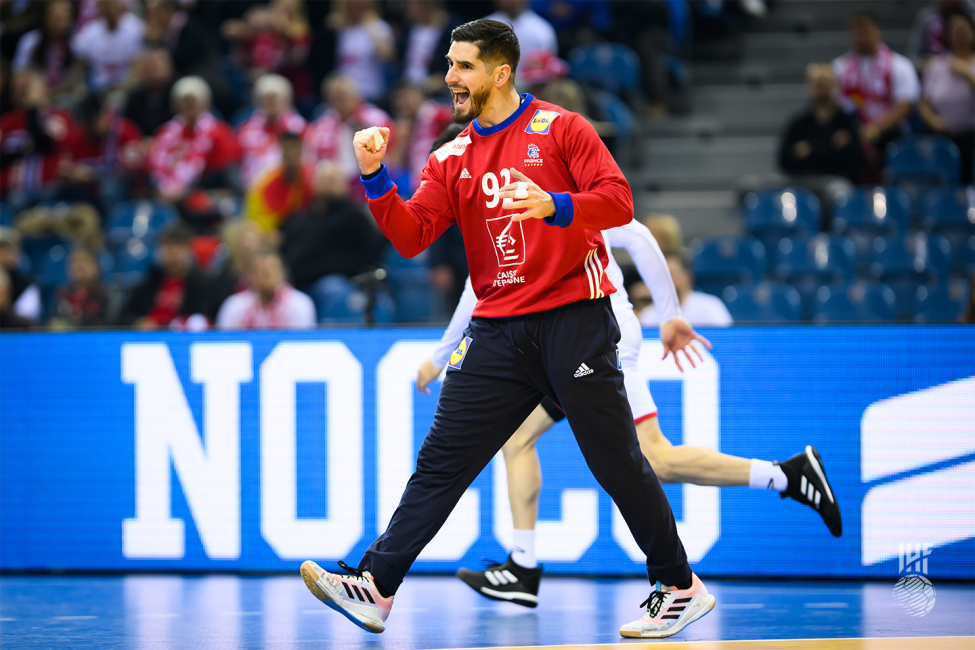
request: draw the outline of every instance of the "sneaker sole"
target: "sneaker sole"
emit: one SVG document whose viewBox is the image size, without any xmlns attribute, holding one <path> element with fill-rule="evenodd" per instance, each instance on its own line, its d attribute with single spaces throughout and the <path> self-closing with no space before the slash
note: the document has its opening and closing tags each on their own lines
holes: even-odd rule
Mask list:
<svg viewBox="0 0 975 650">
<path fill-rule="evenodd" d="M 621 637 L 630 638 L 663 638 L 672 636 L 678 633 L 692 623 L 698 620 L 714 609 L 716 601 L 715 597 L 709 594 L 706 601 L 703 602 L 701 608 L 691 616 L 686 619 L 677 622 L 673 627 L 657 632 L 643 633 L 638 631 L 620 630 Z"/>
<path fill-rule="evenodd" d="M 317 583 L 321 576 L 317 570 L 317 565 L 310 561 L 306 561 L 301 565 L 300 570 L 301 576 L 306 586 L 313 596 L 327 606 L 344 616 L 359 627 L 367 631 L 378 634 L 384 632 L 384 626 L 368 621 L 361 620 L 352 613 L 331 599 L 328 594 L 319 587 Z"/>
<path fill-rule="evenodd" d="M 826 495 L 829 499 L 830 504 L 836 509 L 839 517 L 839 507 L 834 497 L 831 485 L 826 477 L 825 472 L 820 455 L 818 454 L 818 450 L 811 446 L 807 446 L 805 452 L 808 461 L 817 476 L 822 483 L 826 491 Z M 839 531 L 833 531 L 828 523 L 827 526 L 834 537 L 842 537 L 842 522 L 840 518 Z"/>
</svg>

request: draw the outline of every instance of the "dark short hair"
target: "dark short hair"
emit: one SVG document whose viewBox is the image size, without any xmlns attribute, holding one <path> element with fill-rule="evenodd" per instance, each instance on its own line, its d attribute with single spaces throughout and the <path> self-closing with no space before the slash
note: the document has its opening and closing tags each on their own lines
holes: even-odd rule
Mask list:
<svg viewBox="0 0 975 650">
<path fill-rule="evenodd" d="M 431 148 L 431 153 L 435 151 L 447 143 L 453 140 L 467 127 L 468 123 L 462 124 L 450 124 L 445 128 L 434 142 Z"/>
<path fill-rule="evenodd" d="M 861 20 L 865 20 L 871 23 L 876 27 L 881 29 L 882 25 L 881 20 L 878 14 L 874 11 L 869 9 L 857 11 L 849 17 L 849 24 L 852 28 L 853 24 Z"/>
<path fill-rule="evenodd" d="M 503 22 L 486 19 L 479 19 L 458 26 L 451 33 L 451 42 L 467 42 L 472 43 L 478 47 L 479 59 L 496 64 L 506 64 L 510 66 L 513 78 L 520 59 L 520 46 L 516 35 L 511 27 Z"/>
<path fill-rule="evenodd" d="M 180 221 L 175 221 L 167 226 L 161 233 L 159 239 L 160 244 L 175 244 L 188 245 L 192 238 L 192 232 L 187 225 Z"/>
</svg>

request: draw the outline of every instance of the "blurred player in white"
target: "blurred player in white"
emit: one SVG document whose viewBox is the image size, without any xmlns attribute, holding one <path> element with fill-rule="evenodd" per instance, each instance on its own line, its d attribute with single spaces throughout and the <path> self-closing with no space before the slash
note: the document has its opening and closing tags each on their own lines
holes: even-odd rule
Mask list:
<svg viewBox="0 0 975 650">
<path fill-rule="evenodd" d="M 811 446 L 783 463 L 729 456 L 708 448 L 672 445 L 662 432 L 658 422 L 656 405 L 637 365 L 644 334 L 624 289 L 622 272 L 611 254 L 606 272 L 618 290 L 610 299 L 622 334 L 618 347 L 626 392 L 634 418 L 641 449 L 662 483 L 685 483 L 720 487 L 743 486 L 777 491 L 817 510 L 834 536 L 842 535 L 840 512 L 817 450 Z M 457 576 L 485 597 L 535 607 L 541 574 L 535 558 L 535 530 L 542 473 L 534 442 L 565 416 L 559 407 L 546 397 L 503 447 L 514 530 L 513 548 L 507 562 L 479 571 L 461 569 Z M 626 225 L 602 232 L 609 247 L 626 249 L 651 293 L 660 319 L 660 337 L 666 357 L 672 353 L 679 368 L 683 371 L 679 350 L 693 366 L 704 359 L 692 344 L 676 350 L 672 341 L 695 339 L 710 348 L 710 342 L 696 333 L 683 317 L 666 259 L 650 231 L 636 220 Z M 462 297 L 434 355 L 419 367 L 416 383 L 418 391 L 429 393 L 429 384 L 437 379 L 466 331 L 477 301 L 469 279 Z"/>
</svg>

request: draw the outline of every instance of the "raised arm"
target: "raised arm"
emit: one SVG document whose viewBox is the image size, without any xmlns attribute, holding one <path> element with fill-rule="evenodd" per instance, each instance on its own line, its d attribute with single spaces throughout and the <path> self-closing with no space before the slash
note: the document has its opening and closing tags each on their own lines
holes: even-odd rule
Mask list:
<svg viewBox="0 0 975 650">
<path fill-rule="evenodd" d="M 382 162 L 387 148 L 389 129 L 384 127 L 372 127 L 356 133 L 354 140 L 355 154 L 360 167 L 370 209 L 379 227 L 400 254 L 409 258 L 418 255 L 443 233 L 455 220 L 443 180 L 429 162 L 422 172 L 420 185 L 410 200 L 405 202 L 398 194 L 396 187 Z"/>
<path fill-rule="evenodd" d="M 608 245 L 612 248 L 623 248 L 628 252 L 640 275 L 650 291 L 660 317 L 660 322 L 664 322 L 681 315 L 678 297 L 666 260 L 658 244 L 649 229 L 634 219 L 631 223 L 602 232 Z"/>
</svg>

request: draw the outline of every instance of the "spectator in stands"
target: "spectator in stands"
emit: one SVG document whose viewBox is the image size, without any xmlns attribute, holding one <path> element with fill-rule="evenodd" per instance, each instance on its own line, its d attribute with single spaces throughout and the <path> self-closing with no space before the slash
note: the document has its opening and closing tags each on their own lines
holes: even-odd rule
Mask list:
<svg viewBox="0 0 975 650">
<path fill-rule="evenodd" d="M 220 306 L 226 298 L 249 287 L 246 273 L 253 255 L 264 246 L 268 245 L 259 229 L 249 219 L 237 219 L 226 224 L 222 231 L 222 247 L 211 279 L 212 293 L 215 305 Z"/>
<path fill-rule="evenodd" d="M 893 52 L 883 41 L 878 17 L 871 11 L 862 11 L 853 15 L 850 21 L 850 32 L 853 49 L 833 61 L 834 72 L 838 80 L 840 100 L 846 110 L 855 111 L 863 126 L 861 133 L 867 159 L 860 178 L 860 182 L 871 183 L 880 181 L 885 145 L 904 133 L 903 123 L 909 116 L 920 96 L 920 85 L 913 64 L 903 55 Z"/>
<path fill-rule="evenodd" d="M 214 104 L 222 110 L 229 111 L 231 107 L 228 96 L 230 89 L 226 75 L 223 57 L 216 34 L 194 11 L 185 10 L 180 6 L 190 3 L 181 3 L 176 0 L 146 0 L 145 46 L 152 48 L 164 48 L 170 53 L 176 77 L 199 76 L 207 81 L 215 98 Z"/>
<path fill-rule="evenodd" d="M 442 0 L 406 0 L 404 6 L 405 30 L 399 42 L 398 58 L 402 63 L 402 78 L 406 83 L 418 86 L 426 93 L 432 94 L 442 93 L 446 87 L 444 79 L 447 71 L 446 57 L 450 44 L 450 34 L 456 23 L 446 11 Z"/>
<path fill-rule="evenodd" d="M 975 25 L 969 16 L 959 13 L 952 16 L 947 23 L 950 49 L 948 53 L 930 57 L 924 69 L 920 115 L 925 127 L 932 132 L 948 136 L 959 146 L 962 160 L 961 183 L 973 183 L 973 156 L 975 152 Z"/>
<path fill-rule="evenodd" d="M 395 149 L 388 153 L 389 162 L 410 172 L 411 188 L 419 186 L 420 174 L 430 155 L 431 146 L 443 129 L 452 123 L 451 105 L 427 99 L 420 85 L 405 83 L 394 91 L 392 102 L 394 112 L 397 136 Z"/>
<path fill-rule="evenodd" d="M 149 167 L 152 179 L 162 199 L 179 203 L 195 188 L 225 187 L 231 184 L 233 168 L 240 156 L 240 148 L 229 126 L 210 114 L 211 94 L 208 84 L 201 77 L 184 77 L 173 86 L 172 101 L 177 115 L 156 133 L 149 154 Z"/>
<path fill-rule="evenodd" d="M 100 93 L 118 87 L 131 84 L 134 80 L 132 66 L 144 47 L 145 25 L 140 18 L 128 10 L 122 0 L 98 0 L 98 17 L 81 27 L 72 40 L 71 46 L 74 56 L 89 66 L 89 85 L 92 91 Z"/>
<path fill-rule="evenodd" d="M 362 97 L 371 102 L 382 101 L 388 90 L 386 80 L 386 64 L 392 62 L 396 53 L 394 36 L 391 27 L 381 18 L 374 0 L 334 0 L 332 11 L 327 18 L 328 26 L 334 31 L 337 68 L 339 74 L 357 80 Z"/>
<path fill-rule="evenodd" d="M 348 200 L 348 186 L 343 172 L 336 162 L 322 161 L 316 166 L 314 176 L 314 198 L 307 208 L 284 225 L 283 232 L 284 238 L 281 250 L 294 285 L 302 290 L 311 292 L 314 284 L 324 277 L 336 274 L 350 277 L 362 272 L 377 262 L 383 240 L 365 215 Z"/>
<path fill-rule="evenodd" d="M 81 327 L 94 327 L 107 325 L 108 294 L 101 282 L 101 270 L 97 255 L 94 251 L 84 247 L 75 247 L 68 257 L 67 272 L 69 284 L 57 288 L 48 325 L 55 329 L 73 329 Z"/>
<path fill-rule="evenodd" d="M 523 57 L 536 50 L 545 50 L 557 55 L 558 51 L 558 43 L 555 30 L 550 23 L 530 8 L 528 0 L 495 0 L 496 11 L 485 18 L 505 23 L 511 26 L 517 36 L 521 53 Z"/>
<path fill-rule="evenodd" d="M 55 95 L 73 90 L 81 79 L 82 67 L 76 64 L 70 45 L 70 40 L 74 19 L 74 8 L 69 0 L 52 0 L 44 4 L 44 18 L 41 26 L 24 34 L 18 42 L 12 66 L 14 71 L 18 72 L 31 67 L 43 71 L 50 94 Z"/>
<path fill-rule="evenodd" d="M 559 43 L 559 55 L 564 56 L 576 46 L 603 40 L 602 36 L 610 33 L 612 28 L 612 17 L 609 3 L 602 0 L 533 0 L 531 6 L 543 18 L 552 25 L 558 35 Z"/>
<path fill-rule="evenodd" d="M 591 124 L 608 148 L 612 151 L 616 141 L 616 127 L 614 123 L 606 121 L 598 120 L 592 117 L 588 107 L 585 92 L 579 84 L 573 80 L 565 78 L 555 78 L 544 86 L 538 95 L 539 99 L 547 101 L 582 115 Z"/>
<path fill-rule="evenodd" d="M 58 192 L 58 171 L 62 158 L 67 156 L 66 145 L 75 128 L 70 114 L 63 110 L 52 107 L 43 75 L 37 69 L 29 68 L 17 74 L 13 81 L 13 108 L 0 116 L 0 189 L 6 202 L 15 212 L 41 201 L 55 198 Z"/>
<path fill-rule="evenodd" d="M 300 136 L 296 133 L 285 132 L 279 138 L 282 155 L 282 163 L 260 174 L 248 190 L 244 210 L 248 218 L 275 244 L 278 240 L 278 232 L 284 223 L 309 203 L 312 193 L 312 165 L 302 163 L 302 144 Z"/>
<path fill-rule="evenodd" d="M 733 318 L 720 298 L 693 290 L 693 276 L 680 254 L 667 255 L 667 261 L 681 307 L 681 315 L 695 327 L 725 327 L 733 324 Z M 659 317 L 654 306 L 650 304 L 639 313 L 640 323 L 647 327 L 655 327 L 660 325 Z M 638 299 L 641 294 L 637 292 Z"/>
<path fill-rule="evenodd" d="M 301 329 L 313 328 L 316 323 L 315 307 L 310 297 L 286 283 L 284 266 L 278 254 L 268 247 L 257 252 L 249 264 L 248 275 L 250 287 L 229 297 L 219 309 L 216 324 L 220 329 L 274 329 L 278 328 Z"/>
<path fill-rule="evenodd" d="M 42 309 L 42 301 L 40 289 L 31 276 L 21 270 L 21 234 L 16 230 L 9 227 L 0 227 L 0 267 L 7 275 L 9 281 L 8 296 L 12 310 L 16 316 L 36 322 L 40 320 Z"/>
<path fill-rule="evenodd" d="M 67 147 L 71 158 L 63 160 L 59 170 L 62 182 L 67 186 L 76 190 L 71 198 L 93 200 L 99 204 L 106 215 L 116 203 L 126 197 L 131 175 L 143 168 L 147 150 L 137 126 L 129 120 L 118 114 L 112 106 L 93 94 L 84 101 L 78 110 L 79 126 L 69 139 Z"/>
<path fill-rule="evenodd" d="M 0 268 L 0 330 L 11 329 L 29 329 L 35 325 L 34 321 L 20 316 L 11 307 L 11 280 L 8 273 L 4 268 Z"/>
<path fill-rule="evenodd" d="M 6 58 L 0 55 L 0 113 L 4 113 L 12 107 L 11 70 L 10 64 Z"/>
<path fill-rule="evenodd" d="M 324 80 L 322 86 L 323 97 L 329 108 L 306 128 L 304 139 L 304 155 L 307 162 L 316 163 L 322 160 L 331 160 L 337 162 L 353 188 L 363 191 L 353 190 L 350 196 L 361 197 L 365 194 L 359 180 L 359 170 L 351 140 L 357 130 L 370 126 L 390 127 L 390 136 L 387 147 L 392 150 L 396 145 L 395 123 L 386 112 L 364 101 L 356 80 L 345 75 L 334 75 Z"/>
<path fill-rule="evenodd" d="M 940 0 L 930 3 L 918 13 L 911 28 L 906 52 L 919 71 L 924 69 L 929 57 L 946 54 L 950 49 L 948 45 L 948 22 L 953 15 L 960 14 L 975 18 L 975 13 L 971 0 Z"/>
<path fill-rule="evenodd" d="M 191 316 L 196 320 L 212 313 L 209 280 L 194 266 L 194 257 L 190 247 L 192 232 L 183 224 L 178 222 L 171 225 L 161 234 L 156 254 L 157 264 L 150 269 L 143 281 L 131 290 L 121 317 L 121 324 L 144 330 L 154 330 L 168 327 L 178 329 L 185 327 Z"/>
<path fill-rule="evenodd" d="M 238 140 L 243 152 L 241 175 L 245 187 L 250 187 L 253 182 L 262 172 L 281 164 L 281 146 L 278 138 L 285 133 L 302 135 L 307 122 L 294 110 L 291 84 L 285 77 L 275 74 L 265 74 L 256 80 L 253 90 L 253 96 L 257 108 L 238 130 Z"/>
<path fill-rule="evenodd" d="M 143 135 L 151 136 L 174 116 L 172 105 L 171 94 L 174 81 L 174 72 L 171 56 L 165 48 L 154 48 L 148 50 L 142 57 L 137 66 L 140 82 L 136 88 L 128 94 L 125 105 L 124 116 L 137 125 Z"/>
<path fill-rule="evenodd" d="M 778 158 L 779 167 L 786 173 L 796 176 L 839 176 L 853 181 L 860 163 L 859 125 L 855 116 L 841 110 L 835 98 L 836 85 L 833 69 L 829 64 L 815 64 L 808 65 L 806 73 L 811 105 L 789 123 L 780 142 Z"/>
<path fill-rule="evenodd" d="M 642 222 L 651 232 L 665 256 L 680 254 L 684 248 L 682 229 L 679 221 L 671 215 L 659 214 L 652 214 L 643 218 Z"/>
</svg>

